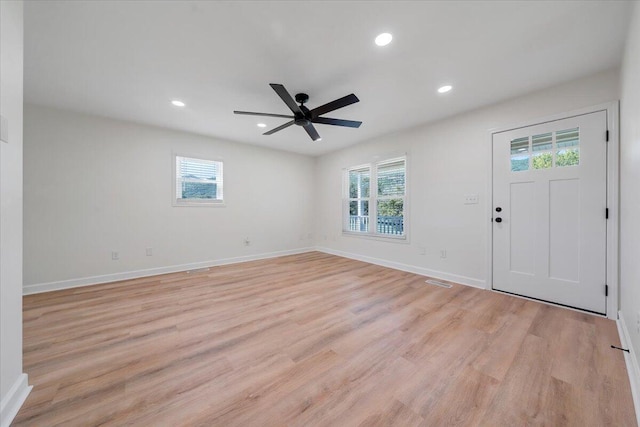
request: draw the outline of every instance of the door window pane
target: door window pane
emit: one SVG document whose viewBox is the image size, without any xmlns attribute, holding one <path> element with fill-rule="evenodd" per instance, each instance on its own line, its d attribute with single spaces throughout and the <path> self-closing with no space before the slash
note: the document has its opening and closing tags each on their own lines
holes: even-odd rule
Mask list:
<svg viewBox="0 0 640 427">
<path fill-rule="evenodd" d="M 561 167 L 579 165 L 580 152 L 579 149 L 579 128 L 570 129 L 556 132 L 556 145 L 557 149 L 556 154 L 556 166 Z"/>
<path fill-rule="evenodd" d="M 511 171 L 524 171 L 529 169 L 529 137 L 525 137 L 512 140 L 510 145 L 511 149 Z"/>
<path fill-rule="evenodd" d="M 551 168 L 553 163 L 553 157 L 552 153 L 553 143 L 552 133 L 545 133 L 547 134 L 534 135 L 532 138 L 532 153 L 533 151 L 532 163 L 533 169 L 544 169 Z"/>
</svg>

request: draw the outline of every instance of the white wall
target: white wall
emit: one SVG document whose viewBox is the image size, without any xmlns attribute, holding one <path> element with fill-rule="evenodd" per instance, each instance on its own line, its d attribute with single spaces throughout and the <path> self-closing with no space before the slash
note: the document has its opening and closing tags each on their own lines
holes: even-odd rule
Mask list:
<svg viewBox="0 0 640 427">
<path fill-rule="evenodd" d="M 640 337 L 636 325 L 640 304 L 640 191 L 638 187 L 640 180 L 640 4 L 636 4 L 634 10 L 621 73 L 621 127 L 620 202 L 621 206 L 620 227 L 620 272 L 621 294 L 621 311 L 630 336 L 636 357 L 640 356 Z"/>
<path fill-rule="evenodd" d="M 22 373 L 22 201 L 23 103 L 23 2 L 0 1 L 0 114 L 8 119 L 8 143 L 0 142 L 0 426 L 8 425 L 13 418 L 29 391 L 26 375 Z"/>
<path fill-rule="evenodd" d="M 24 279 L 26 292 L 104 281 L 127 276 L 118 273 L 153 274 L 169 267 L 179 269 L 244 257 L 260 257 L 282 251 L 294 251 L 313 245 L 312 233 L 314 158 L 218 140 L 206 137 L 31 105 L 25 107 L 25 190 Z M 172 207 L 172 151 L 188 155 L 221 158 L 224 162 L 224 192 L 226 207 Z M 120 259 L 116 262 L 111 259 L 111 251 L 118 251 Z M 149 247 L 153 249 L 153 256 L 147 257 L 144 250 Z M 243 244 L 247 236 L 251 242 L 250 247 Z"/>
<path fill-rule="evenodd" d="M 490 129 L 522 123 L 526 121 L 618 99 L 618 70 L 612 70 L 441 121 L 383 137 L 319 158 L 316 167 L 318 204 L 316 236 L 317 245 L 331 252 L 350 255 L 389 265 L 404 264 L 403 268 L 484 288 L 486 279 L 487 226 L 490 216 L 487 197 L 490 177 Z M 341 181 L 343 168 L 368 162 L 374 156 L 407 151 L 409 157 L 408 182 L 409 204 L 409 244 L 370 240 L 361 237 L 343 236 L 341 232 Z M 479 194 L 479 205 L 464 205 L 465 194 Z M 447 258 L 440 258 L 440 252 L 445 249 Z M 425 248 L 425 255 L 420 254 L 421 248 Z"/>
</svg>

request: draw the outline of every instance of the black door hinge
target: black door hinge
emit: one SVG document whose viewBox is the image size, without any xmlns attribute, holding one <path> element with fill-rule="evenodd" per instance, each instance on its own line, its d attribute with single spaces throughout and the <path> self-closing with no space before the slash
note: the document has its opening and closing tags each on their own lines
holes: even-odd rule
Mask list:
<svg viewBox="0 0 640 427">
<path fill-rule="evenodd" d="M 605 295 L 607 298 L 608 294 L 608 285 L 605 284 Z"/>
<path fill-rule="evenodd" d="M 609 142 L 609 130 L 606 130 L 606 142 Z"/>
<path fill-rule="evenodd" d="M 606 208 L 605 213 L 605 218 L 608 219 L 609 217 L 609 210 L 610 209 Z"/>
</svg>

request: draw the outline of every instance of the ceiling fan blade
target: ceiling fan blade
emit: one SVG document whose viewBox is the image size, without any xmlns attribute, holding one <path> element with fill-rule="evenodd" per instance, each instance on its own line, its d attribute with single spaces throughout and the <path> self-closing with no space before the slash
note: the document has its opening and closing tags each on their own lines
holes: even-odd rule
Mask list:
<svg viewBox="0 0 640 427">
<path fill-rule="evenodd" d="M 355 103 L 359 102 L 359 100 L 355 94 L 351 94 L 310 110 L 311 115 L 315 118 L 321 115 L 335 110 Z"/>
<path fill-rule="evenodd" d="M 315 123 L 340 126 L 356 128 L 359 128 L 362 123 L 361 121 L 355 121 L 338 119 L 321 117 L 317 117 L 310 120 Z"/>
<path fill-rule="evenodd" d="M 313 125 L 314 124 L 309 123 L 308 125 L 303 126 L 306 131 L 313 141 L 318 141 L 321 139 L 320 136 Z"/>
<path fill-rule="evenodd" d="M 244 111 L 234 111 L 234 114 L 245 115 L 262 116 L 271 117 L 286 118 L 290 118 L 291 120 L 295 116 L 287 115 L 276 114 L 266 113 L 250 112 Z"/>
<path fill-rule="evenodd" d="M 279 84 L 273 84 L 269 84 L 290 109 L 294 114 L 304 114 L 300 108 L 295 101 L 288 92 L 283 85 Z"/>
<path fill-rule="evenodd" d="M 292 119 L 291 121 L 284 124 L 280 126 L 268 131 L 262 134 L 265 135 L 270 135 L 274 133 L 284 129 L 294 124 L 295 123 Z"/>
</svg>

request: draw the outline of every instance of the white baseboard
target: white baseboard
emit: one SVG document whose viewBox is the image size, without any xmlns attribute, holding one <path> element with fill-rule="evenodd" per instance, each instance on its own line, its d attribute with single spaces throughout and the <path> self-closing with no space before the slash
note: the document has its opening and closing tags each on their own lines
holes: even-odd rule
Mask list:
<svg viewBox="0 0 640 427">
<path fill-rule="evenodd" d="M 637 421 L 640 427 L 640 369 L 636 355 L 637 354 L 633 346 L 622 312 L 618 312 L 617 324 L 622 348 L 626 348 L 629 349 L 629 353 L 623 351 L 630 383 Z"/>
<path fill-rule="evenodd" d="M 190 270 L 244 262 L 298 254 L 309 252 L 314 250 L 314 248 L 303 248 L 251 255 L 178 265 L 117 273 L 59 281 L 45 283 L 26 285 L 23 288 L 23 295 L 27 295 L 65 289 L 132 279 L 162 274 L 172 273 Z"/>
<path fill-rule="evenodd" d="M 345 252 L 324 247 L 315 247 L 317 251 L 374 264 L 399 270 L 453 282 L 459 283 L 465 285 L 482 289 L 486 289 L 486 281 L 482 280 L 454 274 L 433 270 L 411 265 L 360 255 L 358 254 Z"/>
<path fill-rule="evenodd" d="M 335 250 L 323 247 L 309 247 L 290 250 L 273 252 L 239 257 L 162 267 L 116 273 L 65 280 L 27 285 L 23 286 L 23 295 L 27 295 L 99 284 L 150 276 L 224 265 L 304 253 L 316 250 L 322 252 L 343 257 L 404 271 L 458 283 L 482 289 L 486 288 L 484 280 L 467 277 L 396 262 Z"/>
<path fill-rule="evenodd" d="M 23 373 L 17 379 L 6 395 L 2 399 L 0 403 L 0 427 L 9 427 L 33 387 L 28 385 L 28 378 L 27 374 Z"/>
</svg>

